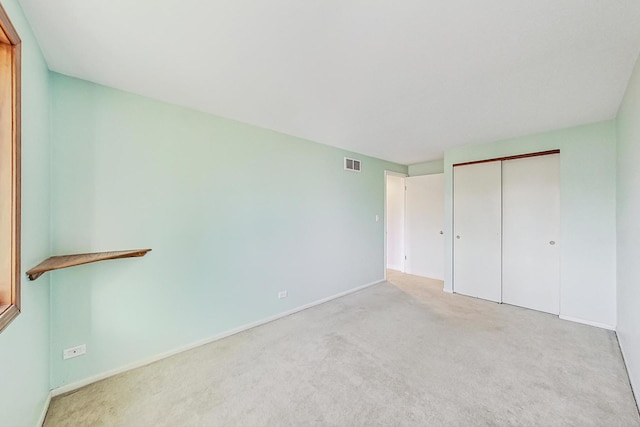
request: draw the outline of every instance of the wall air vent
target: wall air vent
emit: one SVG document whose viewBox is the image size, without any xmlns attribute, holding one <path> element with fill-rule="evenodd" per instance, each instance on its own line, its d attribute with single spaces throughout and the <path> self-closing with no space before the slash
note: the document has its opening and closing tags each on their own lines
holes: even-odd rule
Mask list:
<svg viewBox="0 0 640 427">
<path fill-rule="evenodd" d="M 361 161 L 359 160 L 344 157 L 344 169 L 352 171 L 359 172 L 361 171 Z"/>
</svg>

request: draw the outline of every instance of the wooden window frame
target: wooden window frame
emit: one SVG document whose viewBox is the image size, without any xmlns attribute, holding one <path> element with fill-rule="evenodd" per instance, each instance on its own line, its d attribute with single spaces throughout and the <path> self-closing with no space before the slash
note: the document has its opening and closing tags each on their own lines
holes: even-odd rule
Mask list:
<svg viewBox="0 0 640 427">
<path fill-rule="evenodd" d="M 0 4 L 0 233 L 1 237 L 0 242 L 0 333 L 20 314 L 20 276 L 21 264 L 20 260 L 21 176 L 20 172 L 21 162 L 20 150 L 21 144 L 21 131 L 20 120 L 21 104 L 20 100 L 21 84 L 21 40 L 4 9 Z"/>
</svg>

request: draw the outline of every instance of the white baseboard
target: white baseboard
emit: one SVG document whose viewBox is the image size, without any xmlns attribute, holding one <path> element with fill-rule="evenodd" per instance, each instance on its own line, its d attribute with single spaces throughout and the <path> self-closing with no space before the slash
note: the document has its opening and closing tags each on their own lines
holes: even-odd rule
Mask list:
<svg viewBox="0 0 640 427">
<path fill-rule="evenodd" d="M 38 427 L 42 427 L 44 423 L 50 404 L 51 398 L 52 398 L 52 394 L 53 393 L 49 392 L 46 399 L 40 416 L 36 425 Z"/>
<path fill-rule="evenodd" d="M 443 288 L 443 292 L 444 292 L 448 293 L 453 294 L 453 290 L 448 288 Z"/>
<path fill-rule="evenodd" d="M 640 396 L 637 394 L 638 390 L 634 387 L 634 383 L 633 381 L 634 377 L 627 360 L 625 353 L 624 346 L 617 332 L 616 333 L 617 339 L 622 356 L 623 362 L 625 366 L 629 382 L 634 398 L 636 402 L 636 406 L 640 413 L 640 402 L 638 399 Z"/>
<path fill-rule="evenodd" d="M 596 327 L 610 330 L 615 331 L 615 327 L 616 326 L 607 324 L 596 322 L 586 320 L 572 317 L 569 316 L 559 315 L 559 318 L 563 320 L 570 321 L 587 325 Z"/>
<path fill-rule="evenodd" d="M 285 312 L 245 325 L 230 330 L 208 338 L 162 353 L 98 374 L 55 388 L 51 392 L 51 397 L 53 397 L 70 392 L 90 384 L 124 372 L 141 367 L 177 354 L 230 336 L 247 330 L 276 320 L 347 295 L 386 281 L 381 279 L 328 297 L 306 304 Z"/>
</svg>

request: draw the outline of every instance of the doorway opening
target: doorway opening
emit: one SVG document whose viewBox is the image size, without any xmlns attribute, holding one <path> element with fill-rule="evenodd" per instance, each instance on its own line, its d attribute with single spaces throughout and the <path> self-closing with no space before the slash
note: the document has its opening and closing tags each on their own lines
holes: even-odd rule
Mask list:
<svg viewBox="0 0 640 427">
<path fill-rule="evenodd" d="M 405 260 L 404 224 L 405 218 L 405 179 L 408 175 L 385 171 L 385 279 L 387 269 L 405 272 L 404 264 Z"/>
<path fill-rule="evenodd" d="M 444 234 L 444 173 L 409 177 L 404 174 L 386 172 L 385 177 L 385 269 L 438 280 L 444 280 L 445 245 Z"/>
</svg>

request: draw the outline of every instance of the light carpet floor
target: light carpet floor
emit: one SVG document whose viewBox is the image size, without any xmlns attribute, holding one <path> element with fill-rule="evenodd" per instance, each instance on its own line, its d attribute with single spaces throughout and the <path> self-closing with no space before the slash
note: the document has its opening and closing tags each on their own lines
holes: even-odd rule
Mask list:
<svg viewBox="0 0 640 427">
<path fill-rule="evenodd" d="M 449 426 L 504 425 L 640 426 L 640 421 L 614 332 L 560 320 L 552 315 L 442 292 L 442 282 L 391 272 L 387 282 L 227 338 L 93 384 L 52 400 L 45 426 Z"/>
</svg>

